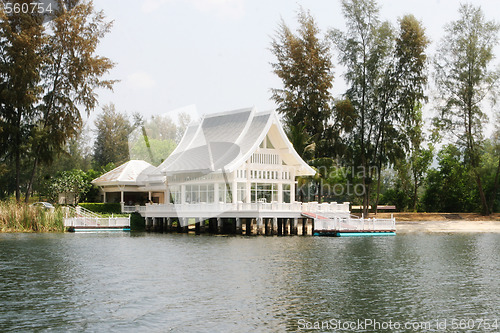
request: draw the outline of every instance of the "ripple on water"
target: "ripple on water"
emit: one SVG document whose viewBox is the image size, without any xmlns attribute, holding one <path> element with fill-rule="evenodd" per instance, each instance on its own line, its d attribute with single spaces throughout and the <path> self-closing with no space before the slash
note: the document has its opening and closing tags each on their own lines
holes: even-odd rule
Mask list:
<svg viewBox="0 0 500 333">
<path fill-rule="evenodd" d="M 417 321 L 453 318 L 474 319 L 496 319 L 500 299 L 498 276 L 500 272 L 500 234 L 458 234 L 452 235 L 410 234 L 384 238 L 353 238 L 349 239 L 302 237 L 218 237 L 183 235 L 125 234 L 96 234 L 0 235 L 0 331 L 44 330 L 73 331 L 173 331 L 177 332 L 252 331 L 296 331 L 300 319 L 308 321 L 374 319 L 380 320 Z"/>
</svg>

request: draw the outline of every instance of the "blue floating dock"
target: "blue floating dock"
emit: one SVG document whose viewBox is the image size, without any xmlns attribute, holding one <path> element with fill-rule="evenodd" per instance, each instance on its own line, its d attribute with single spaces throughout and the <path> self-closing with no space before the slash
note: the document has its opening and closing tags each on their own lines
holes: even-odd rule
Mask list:
<svg viewBox="0 0 500 333">
<path fill-rule="evenodd" d="M 101 232 L 129 232 L 131 231 L 130 227 L 70 227 L 66 230 L 69 232 L 86 232 L 90 233 Z"/>
<path fill-rule="evenodd" d="M 312 235 L 317 236 L 321 236 L 342 237 L 363 237 L 384 236 L 395 236 L 396 232 L 392 231 L 382 232 L 384 231 L 378 232 L 336 232 L 338 231 L 330 232 L 317 232 L 317 231 Z"/>
<path fill-rule="evenodd" d="M 394 236 L 397 234 L 394 232 L 337 232 L 335 236 L 338 237 L 362 237 L 381 236 Z"/>
</svg>

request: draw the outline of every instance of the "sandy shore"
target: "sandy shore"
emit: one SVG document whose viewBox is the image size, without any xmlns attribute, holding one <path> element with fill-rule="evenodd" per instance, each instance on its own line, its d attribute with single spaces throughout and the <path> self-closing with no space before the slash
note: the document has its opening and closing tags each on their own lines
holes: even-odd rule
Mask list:
<svg viewBox="0 0 500 333">
<path fill-rule="evenodd" d="M 496 213 L 486 217 L 479 214 L 469 213 L 393 213 L 396 220 L 396 229 L 398 233 L 424 232 L 427 233 L 451 233 L 455 232 L 470 233 L 477 233 L 475 232 L 485 233 L 489 232 L 500 233 L 500 214 Z M 384 219 L 390 217 L 391 213 L 381 213 L 376 216 Z"/>
<path fill-rule="evenodd" d="M 474 221 L 460 220 L 438 221 L 426 221 L 404 222 L 398 222 L 396 219 L 396 233 L 411 233 L 415 232 L 428 233 L 487 233 L 489 232 L 500 233 L 500 221 Z"/>
</svg>

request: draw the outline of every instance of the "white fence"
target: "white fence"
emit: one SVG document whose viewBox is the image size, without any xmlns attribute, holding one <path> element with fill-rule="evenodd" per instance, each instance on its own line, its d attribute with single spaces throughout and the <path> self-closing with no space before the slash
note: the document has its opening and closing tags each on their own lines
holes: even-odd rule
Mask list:
<svg viewBox="0 0 500 333">
<path fill-rule="evenodd" d="M 306 212 L 318 214 L 322 214 L 327 217 L 332 214 L 344 213 L 347 214 L 350 212 L 348 202 L 342 203 L 320 203 L 315 202 L 303 203 L 299 202 L 289 203 L 280 203 L 276 202 L 268 203 L 261 202 L 255 203 L 247 203 L 239 202 L 237 203 L 201 203 L 179 204 L 146 204 L 146 206 L 123 206 L 121 211 L 128 213 L 137 211 L 141 213 L 168 213 L 181 212 L 185 213 L 194 212 L 203 212 L 215 214 L 222 212 L 228 212 L 233 211 L 237 212 L 254 211 L 270 211 L 293 212 L 301 213 Z"/>
<path fill-rule="evenodd" d="M 84 217 L 72 217 L 64 219 L 64 226 L 67 227 L 130 227 L 130 217 L 110 217 L 106 218 Z"/>
<path fill-rule="evenodd" d="M 315 223 L 314 227 L 315 231 L 384 231 L 395 230 L 396 227 L 394 218 L 389 219 L 385 219 L 367 218 L 369 219 L 361 218 L 349 217 L 345 218 L 315 219 Z"/>
<path fill-rule="evenodd" d="M 146 206 L 134 205 L 135 206 L 125 205 L 122 202 L 122 206 L 121 209 L 122 213 L 131 213 L 135 212 L 144 213 L 146 210 Z"/>
</svg>

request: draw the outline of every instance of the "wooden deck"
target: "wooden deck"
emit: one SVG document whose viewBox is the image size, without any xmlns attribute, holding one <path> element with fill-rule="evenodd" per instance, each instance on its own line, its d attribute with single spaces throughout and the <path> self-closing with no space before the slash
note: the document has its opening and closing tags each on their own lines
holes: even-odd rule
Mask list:
<svg viewBox="0 0 500 333">
<path fill-rule="evenodd" d="M 395 219 L 391 215 L 391 219 L 361 218 L 352 215 L 346 218 L 342 217 L 315 219 L 315 224 L 313 234 L 320 236 L 340 236 L 347 235 L 351 236 L 360 235 L 394 235 L 396 231 Z"/>
</svg>

